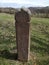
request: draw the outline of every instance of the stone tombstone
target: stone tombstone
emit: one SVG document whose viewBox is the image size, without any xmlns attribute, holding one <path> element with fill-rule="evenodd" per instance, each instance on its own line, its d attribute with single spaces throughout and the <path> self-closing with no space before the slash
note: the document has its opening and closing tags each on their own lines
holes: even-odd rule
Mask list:
<svg viewBox="0 0 49 65">
<path fill-rule="evenodd" d="M 30 50 L 30 18 L 31 20 L 30 13 L 31 15 L 30 10 L 26 9 L 23 9 L 23 8 L 19 10 L 15 13 L 15 21 L 16 33 L 16 37 L 17 49 L 18 56 L 18 60 L 23 61 L 28 61 L 29 60 Z"/>
</svg>

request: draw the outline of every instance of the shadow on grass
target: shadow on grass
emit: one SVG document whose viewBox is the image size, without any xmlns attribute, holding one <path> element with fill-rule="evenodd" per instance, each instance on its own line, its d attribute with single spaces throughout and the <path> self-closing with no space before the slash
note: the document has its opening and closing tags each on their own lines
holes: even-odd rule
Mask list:
<svg viewBox="0 0 49 65">
<path fill-rule="evenodd" d="M 2 50 L 4 51 L 0 51 L 0 57 L 12 60 L 17 60 L 18 56 L 18 54 L 16 53 L 12 53 L 7 50 Z"/>
</svg>

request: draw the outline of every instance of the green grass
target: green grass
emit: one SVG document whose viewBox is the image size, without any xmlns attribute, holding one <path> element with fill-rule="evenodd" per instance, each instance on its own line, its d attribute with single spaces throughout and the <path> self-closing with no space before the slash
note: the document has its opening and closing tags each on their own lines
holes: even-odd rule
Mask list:
<svg viewBox="0 0 49 65">
<path fill-rule="evenodd" d="M 34 65 L 33 62 L 34 64 L 34 59 L 33 61 L 31 60 L 28 62 L 24 64 L 23 62 L 19 62 L 19 61 L 13 59 L 17 59 L 15 58 L 16 54 L 15 55 L 16 51 L 15 48 L 16 50 L 16 39 L 15 28 L 15 24 L 14 15 L 7 14 L 3 13 L 0 13 L 0 65 Z M 31 48 L 30 46 L 31 52 L 36 58 L 36 65 L 49 65 L 49 19 L 47 18 L 36 18 L 32 17 L 31 20 L 31 25 L 30 23 L 31 27 L 30 28 L 31 32 L 30 30 L 31 34 L 30 37 L 31 35 L 31 44 L 30 42 L 31 46 L 30 44 Z"/>
<path fill-rule="evenodd" d="M 49 65 L 49 19 L 47 18 L 32 18 L 31 21 L 31 27 L 32 25 L 31 30 L 31 51 L 35 53 L 37 57 L 37 65 Z"/>
</svg>

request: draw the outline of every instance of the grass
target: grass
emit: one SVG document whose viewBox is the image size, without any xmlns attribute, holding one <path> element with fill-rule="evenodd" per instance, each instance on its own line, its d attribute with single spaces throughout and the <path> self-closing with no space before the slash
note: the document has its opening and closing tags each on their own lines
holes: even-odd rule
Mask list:
<svg viewBox="0 0 49 65">
<path fill-rule="evenodd" d="M 36 52 L 37 60 L 37 65 L 49 65 L 49 19 L 47 18 L 32 18 L 31 21 L 31 27 L 32 25 L 31 30 L 31 52 L 32 50 L 35 54 Z"/>
<path fill-rule="evenodd" d="M 17 57 L 16 56 L 16 52 L 18 52 L 14 49 L 16 49 L 16 39 L 15 28 L 15 24 L 14 15 L 7 14 L 3 13 L 0 13 L 0 65 L 36 65 L 34 64 L 34 60 L 32 61 L 31 59 L 29 62 L 25 63 L 15 60 Z M 31 46 L 30 44 L 31 48 L 30 46 L 31 52 L 36 58 L 36 62 L 35 60 L 36 64 L 37 65 L 49 65 L 49 19 L 47 18 L 36 18 L 32 17 L 31 20 L 31 27 L 30 28 L 31 32 L 30 30 L 31 34 L 30 37 L 31 35 L 31 44 L 30 42 Z"/>
</svg>

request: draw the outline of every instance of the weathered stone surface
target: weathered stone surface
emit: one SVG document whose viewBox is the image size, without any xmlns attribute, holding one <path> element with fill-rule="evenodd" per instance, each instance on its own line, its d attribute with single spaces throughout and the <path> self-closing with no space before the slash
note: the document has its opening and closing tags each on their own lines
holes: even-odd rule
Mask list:
<svg viewBox="0 0 49 65">
<path fill-rule="evenodd" d="M 21 9 L 15 13 L 15 17 L 16 23 L 15 21 L 16 31 L 16 39 L 17 47 L 18 55 L 18 59 L 21 61 L 28 61 L 29 59 L 30 47 L 30 11 L 27 9 Z"/>
</svg>

